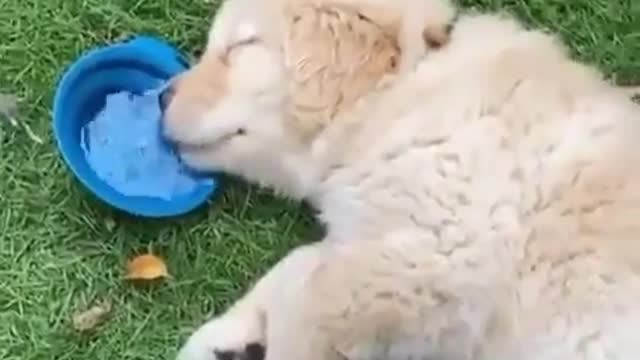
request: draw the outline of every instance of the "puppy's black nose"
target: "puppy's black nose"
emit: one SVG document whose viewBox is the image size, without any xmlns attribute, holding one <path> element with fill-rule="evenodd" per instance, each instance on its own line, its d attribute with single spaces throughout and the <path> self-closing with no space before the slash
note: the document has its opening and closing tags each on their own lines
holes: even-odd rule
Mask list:
<svg viewBox="0 0 640 360">
<path fill-rule="evenodd" d="M 160 93 L 158 101 L 159 101 L 160 108 L 164 111 L 170 104 L 175 94 L 175 89 L 173 85 L 169 85 Z"/>
</svg>

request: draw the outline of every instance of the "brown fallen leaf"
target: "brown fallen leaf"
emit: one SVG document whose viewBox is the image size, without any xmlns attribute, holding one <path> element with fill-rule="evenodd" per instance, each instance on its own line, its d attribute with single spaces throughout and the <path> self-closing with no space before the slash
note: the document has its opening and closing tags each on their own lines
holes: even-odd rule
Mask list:
<svg viewBox="0 0 640 360">
<path fill-rule="evenodd" d="M 156 256 L 151 254 L 144 254 L 136 257 L 129 261 L 125 278 L 131 280 L 153 280 L 161 278 L 165 278 L 169 276 L 167 267 L 163 260 Z"/>
<path fill-rule="evenodd" d="M 86 310 L 75 314 L 72 319 L 73 326 L 75 330 L 83 332 L 92 330 L 102 323 L 104 321 L 111 311 L 112 307 L 111 303 L 107 301 L 97 304 Z"/>
</svg>

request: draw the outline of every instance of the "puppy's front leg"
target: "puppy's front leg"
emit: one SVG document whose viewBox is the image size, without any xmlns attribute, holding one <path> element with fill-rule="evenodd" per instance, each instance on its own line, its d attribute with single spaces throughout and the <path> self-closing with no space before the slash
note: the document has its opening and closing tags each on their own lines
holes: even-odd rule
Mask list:
<svg viewBox="0 0 640 360">
<path fill-rule="evenodd" d="M 262 351 L 264 344 L 264 318 L 261 305 L 263 293 L 270 284 L 262 281 L 244 297 L 233 305 L 226 313 L 207 322 L 194 332 L 187 341 L 178 354 L 178 360 L 223 360 L 244 359 L 250 354 Z M 263 280 L 269 279 L 266 276 Z"/>
<path fill-rule="evenodd" d="M 261 360 L 264 356 L 264 346 L 268 343 L 267 330 L 267 322 L 271 322 L 271 314 L 283 314 L 287 312 L 286 304 L 291 301 L 286 298 L 296 296 L 310 274 L 320 261 L 320 243 L 297 248 L 281 261 L 259 280 L 249 292 L 222 315 L 209 321 L 199 328 L 188 340 L 178 354 L 178 360 Z"/>
</svg>

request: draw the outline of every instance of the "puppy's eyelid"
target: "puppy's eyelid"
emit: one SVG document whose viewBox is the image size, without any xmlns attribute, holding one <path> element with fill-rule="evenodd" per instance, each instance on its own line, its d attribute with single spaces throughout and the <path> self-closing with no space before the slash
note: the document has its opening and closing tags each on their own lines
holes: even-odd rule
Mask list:
<svg viewBox="0 0 640 360">
<path fill-rule="evenodd" d="M 241 47 L 256 44 L 260 42 L 260 39 L 257 37 L 253 37 L 238 41 L 230 45 L 227 49 L 227 53 L 229 53 L 234 50 Z"/>
<path fill-rule="evenodd" d="M 260 39 L 257 37 L 251 37 L 236 42 L 229 45 L 220 56 L 220 59 L 222 63 L 228 66 L 230 62 L 229 63 L 229 58 L 232 52 L 237 49 L 244 46 L 253 45 L 259 43 Z"/>
</svg>

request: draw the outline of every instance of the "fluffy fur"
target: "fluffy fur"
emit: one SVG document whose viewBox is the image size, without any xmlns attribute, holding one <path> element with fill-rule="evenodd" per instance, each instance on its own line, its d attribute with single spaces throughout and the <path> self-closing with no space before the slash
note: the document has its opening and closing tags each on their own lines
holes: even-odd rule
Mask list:
<svg viewBox="0 0 640 360">
<path fill-rule="evenodd" d="M 329 229 L 326 240 L 294 250 L 225 313 L 205 324 L 192 335 L 179 354 L 179 360 L 244 359 L 255 355 L 253 344 L 266 345 L 266 360 L 414 359 L 553 360 L 639 359 L 640 355 L 640 280 L 638 276 L 640 223 L 639 110 L 624 91 L 604 81 L 598 71 L 572 60 L 559 42 L 543 32 L 525 29 L 510 18 L 491 15 L 462 15 L 444 47 L 419 60 L 416 68 L 405 72 L 375 70 L 366 90 L 358 90 L 348 106 L 340 107 L 327 118 L 298 116 L 290 108 L 297 95 L 290 92 L 298 69 L 287 64 L 287 53 L 264 43 L 242 44 L 227 62 L 206 54 L 200 65 L 184 76 L 194 80 L 178 83 L 167 113 L 167 135 L 183 145 L 183 155 L 192 165 L 234 173 L 294 197 L 310 199 Z"/>
</svg>

